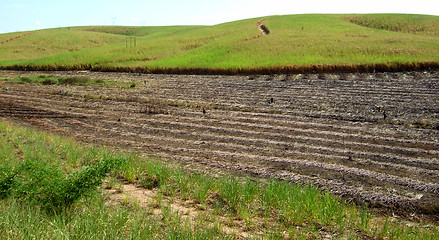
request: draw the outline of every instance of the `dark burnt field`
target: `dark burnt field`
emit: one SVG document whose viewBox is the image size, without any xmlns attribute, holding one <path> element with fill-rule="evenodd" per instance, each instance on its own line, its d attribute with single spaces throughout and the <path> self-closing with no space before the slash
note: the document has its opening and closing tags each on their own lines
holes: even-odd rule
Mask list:
<svg viewBox="0 0 439 240">
<path fill-rule="evenodd" d="M 72 136 L 83 141 L 136 150 L 140 153 L 159 157 L 210 173 L 230 173 L 264 178 L 271 177 L 318 186 L 351 200 L 365 202 L 378 208 L 405 215 L 425 215 L 436 219 L 439 214 L 439 141 L 439 72 L 318 74 L 239 76 L 155 75 L 120 73 L 70 72 L 20 72 L 2 71 L 0 79 L 31 75 L 82 76 L 98 79 L 114 79 L 135 84 L 131 87 L 90 85 L 82 86 L 21 84 L 0 80 L 0 117 L 24 124 L 29 124 L 50 131 Z"/>
</svg>

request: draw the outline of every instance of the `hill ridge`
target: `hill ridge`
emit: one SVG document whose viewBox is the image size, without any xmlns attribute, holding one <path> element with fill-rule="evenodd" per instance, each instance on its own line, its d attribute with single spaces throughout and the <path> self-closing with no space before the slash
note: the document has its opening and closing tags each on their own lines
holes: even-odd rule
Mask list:
<svg viewBox="0 0 439 240">
<path fill-rule="evenodd" d="M 142 71 L 176 73 L 268 73 L 283 72 L 382 71 L 419 70 L 437 68 L 439 64 L 439 17 L 424 15 L 366 14 L 303 14 L 299 15 L 270 16 L 259 18 L 247 19 L 210 26 L 183 26 L 145 27 L 101 26 L 76 27 L 42 30 L 24 33 L 0 34 L 0 68 L 5 69 L 130 71 Z M 136 47 L 127 47 L 126 38 L 131 36 L 136 38 Z"/>
</svg>

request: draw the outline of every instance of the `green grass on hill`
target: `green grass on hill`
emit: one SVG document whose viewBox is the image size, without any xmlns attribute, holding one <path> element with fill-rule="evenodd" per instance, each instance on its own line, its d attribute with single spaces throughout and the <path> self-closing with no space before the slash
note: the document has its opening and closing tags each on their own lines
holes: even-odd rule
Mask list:
<svg viewBox="0 0 439 240">
<path fill-rule="evenodd" d="M 390 31 L 407 33 L 424 35 L 439 36 L 439 23 L 436 21 L 431 21 L 433 20 L 431 16 L 421 15 L 411 15 L 409 16 L 405 14 L 375 14 L 371 15 L 348 15 L 344 18 L 353 23 L 366 27 Z"/>
<path fill-rule="evenodd" d="M 263 18 L 248 19 L 211 26 L 126 27 L 108 26 L 62 28 L 0 35 L 0 66 L 60 66 L 78 68 L 138 67 L 143 69 L 172 68 L 236 69 L 296 67 L 318 65 L 367 65 L 382 64 L 388 66 L 403 64 L 429 63 L 434 66 L 439 65 L 439 16 L 396 14 L 347 15 L 333 15 L 311 14 L 303 15 L 271 16 Z M 257 38 L 260 32 L 256 24 L 259 19 L 265 19 L 263 23 L 270 31 L 269 35 Z M 128 37 L 136 37 L 136 46 L 127 43 Z"/>
</svg>

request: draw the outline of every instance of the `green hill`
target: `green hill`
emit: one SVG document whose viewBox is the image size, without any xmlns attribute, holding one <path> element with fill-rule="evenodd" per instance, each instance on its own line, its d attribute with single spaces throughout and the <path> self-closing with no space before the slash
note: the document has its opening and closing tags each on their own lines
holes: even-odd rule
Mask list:
<svg viewBox="0 0 439 240">
<path fill-rule="evenodd" d="M 74 27 L 4 34 L 0 34 L 0 67 L 6 68 L 67 69 L 86 69 L 109 70 L 134 68 L 154 70 L 167 69 L 241 69 L 273 69 L 273 70 L 310 68 L 317 69 L 318 66 L 328 69 L 338 67 L 344 69 L 358 69 L 358 66 L 389 69 L 397 68 L 402 65 L 412 67 L 439 66 L 439 16 L 396 14 L 336 15 L 310 14 L 312 15 L 301 15 L 271 16 L 232 22 L 211 26 L 126 27 L 110 26 Z M 257 23 L 259 20 L 269 31 L 269 35 L 262 35 Z"/>
</svg>

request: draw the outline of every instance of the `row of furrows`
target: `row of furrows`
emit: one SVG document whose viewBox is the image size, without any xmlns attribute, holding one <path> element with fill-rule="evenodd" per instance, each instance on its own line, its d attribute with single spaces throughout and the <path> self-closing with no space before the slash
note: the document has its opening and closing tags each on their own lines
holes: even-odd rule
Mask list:
<svg viewBox="0 0 439 240">
<path fill-rule="evenodd" d="M 272 164 L 283 164 L 294 165 L 294 168 L 286 169 L 290 172 L 299 174 L 305 176 L 317 176 L 324 179 L 338 181 L 341 179 L 352 188 L 360 188 L 361 185 L 367 189 L 379 186 L 385 186 L 384 191 L 390 187 L 405 190 L 410 189 L 420 191 L 435 196 L 438 194 L 438 185 L 433 183 L 427 183 L 417 180 L 393 176 L 388 174 L 378 173 L 367 170 L 313 161 L 274 157 L 269 157 L 251 154 L 231 152 L 217 149 L 213 150 L 194 148 L 193 145 L 184 139 L 166 138 L 148 135 L 140 135 L 130 132 L 120 131 L 99 126 L 79 120 L 67 119 L 61 123 L 62 127 L 69 127 L 82 134 L 93 132 L 93 136 L 102 139 L 114 139 L 122 135 L 122 139 L 117 141 L 131 142 L 126 146 L 133 147 L 139 147 L 139 144 L 148 148 L 153 148 L 153 152 L 157 151 L 180 156 L 202 158 L 200 159 L 219 161 L 226 164 L 240 162 L 243 167 L 255 167 L 273 169 L 277 171 L 283 171 Z"/>
<path fill-rule="evenodd" d="M 179 91 L 170 94 L 175 99 L 191 102 L 201 101 L 210 102 L 226 108 L 249 107 L 256 105 L 258 109 L 265 111 L 269 111 L 273 109 L 285 109 L 290 110 L 294 109 L 303 111 L 330 112 L 334 112 L 341 116 L 349 119 L 350 115 L 359 116 L 368 119 L 382 119 L 382 114 L 372 113 L 376 105 L 381 105 L 386 111 L 394 116 L 399 116 L 417 112 L 434 113 L 439 112 L 439 108 L 437 104 L 439 100 L 438 96 L 435 91 L 428 94 L 424 93 L 418 96 L 414 96 L 412 91 L 405 94 L 384 93 L 366 94 L 362 94 L 349 91 L 340 92 L 340 93 L 322 90 L 317 93 L 310 92 L 299 95 L 293 94 L 291 90 L 274 92 L 266 91 L 257 91 L 254 89 L 246 89 L 242 90 L 242 86 L 238 89 L 227 89 L 222 92 L 215 90 L 201 90 L 195 87 L 191 90 Z M 168 100 L 169 93 L 157 91 L 153 94 L 158 98 Z M 266 101 L 272 97 L 276 106 L 269 106 Z M 140 96 L 142 96 L 142 91 L 140 91 Z"/>
<path fill-rule="evenodd" d="M 38 118 L 49 118 L 66 117 L 68 116 L 58 114 L 52 111 L 48 111 L 39 109 L 37 109 L 30 107 L 27 108 L 22 106 L 18 106 L 14 105 L 15 104 L 10 101 L 2 101 L 0 98 L 0 116 L 7 117 L 17 117 Z"/>
<path fill-rule="evenodd" d="M 347 87 L 344 89 L 335 89 L 327 87 L 323 87 L 316 89 L 312 89 L 312 86 L 302 88 L 292 87 L 277 89 L 273 89 L 269 86 L 261 87 L 250 87 L 240 86 L 228 88 L 219 86 L 206 88 L 198 87 L 197 89 L 195 84 L 193 87 L 184 88 L 179 90 L 184 90 L 185 92 L 176 91 L 176 89 L 171 86 L 167 89 L 161 88 L 157 93 L 171 92 L 175 91 L 176 96 L 187 96 L 186 93 L 191 96 L 195 96 L 199 98 L 220 96 L 240 99 L 239 97 L 244 96 L 241 94 L 252 93 L 255 95 L 248 96 L 256 99 L 261 97 L 272 96 L 278 99 L 289 99 L 288 97 L 300 100 L 308 97 L 312 97 L 315 99 L 326 99 L 333 94 L 343 99 L 348 99 L 361 96 L 373 97 L 376 99 L 389 100 L 391 101 L 395 96 L 404 99 L 416 99 L 420 97 L 433 97 L 437 94 L 437 89 L 428 90 L 424 90 L 417 93 L 415 90 L 408 87 L 403 89 L 401 88 L 390 89 L 387 91 L 380 89 L 373 90 L 369 89 L 362 91 L 356 89 L 352 90 Z M 138 89 L 148 89 L 153 87 L 139 85 Z M 167 84 L 166 82 L 162 84 Z"/>
<path fill-rule="evenodd" d="M 158 80 L 159 84 L 164 84 L 163 89 L 170 90 L 178 88 L 188 90 L 194 89 L 196 87 L 200 88 L 199 84 L 203 84 L 201 86 L 204 90 L 229 89 L 243 88 L 256 90 L 261 89 L 276 91 L 283 90 L 291 90 L 295 91 L 306 90 L 316 91 L 324 89 L 331 89 L 335 91 L 343 92 L 343 90 L 348 90 L 348 92 L 352 92 L 360 93 L 374 91 L 382 92 L 387 94 L 412 92 L 425 94 L 429 92 L 427 88 L 428 84 L 431 84 L 433 80 L 430 78 L 426 78 L 419 80 L 410 80 L 406 81 L 402 80 L 388 81 L 369 80 L 365 79 L 347 80 L 329 80 L 313 79 L 309 80 L 297 79 L 290 81 L 286 81 L 272 80 L 268 81 L 260 79 L 251 80 L 240 78 L 235 78 L 228 80 L 219 81 L 215 78 L 210 77 L 198 78 L 167 78 L 162 80 Z"/>
<path fill-rule="evenodd" d="M 367 188 L 365 189 L 361 186 L 354 186 L 346 185 L 345 182 L 335 179 L 327 179 L 316 176 L 310 176 L 298 174 L 290 171 L 280 171 L 271 167 L 255 166 L 241 161 L 235 162 L 226 162 L 222 159 L 218 159 L 207 158 L 198 154 L 191 154 L 189 157 L 182 154 L 185 149 L 175 149 L 166 145 L 121 139 L 116 142 L 121 146 L 126 146 L 143 151 L 154 149 L 151 153 L 157 156 L 176 160 L 180 162 L 186 162 L 191 165 L 196 164 L 204 165 L 221 171 L 227 170 L 246 173 L 264 177 L 273 177 L 298 183 L 311 184 L 333 192 L 340 195 L 344 195 L 380 205 L 384 204 L 391 206 L 408 204 L 411 205 L 412 197 L 401 195 L 394 191 L 376 191 L 377 188 L 371 189 Z M 114 139 L 85 132 L 70 131 L 64 128 L 56 127 L 55 131 L 71 134 L 79 138 L 111 145 L 117 144 Z M 49 129 L 54 127 L 54 123 L 46 122 L 40 122 L 40 120 L 36 120 L 31 123 Z"/>
<path fill-rule="evenodd" d="M 309 113 L 307 114 L 311 116 L 312 117 L 325 117 L 329 118 L 332 117 L 333 114 L 315 113 L 310 115 Z M 303 115 L 305 111 L 297 110 L 298 111 L 290 110 L 288 112 L 289 115 Z M 350 120 L 350 118 L 343 118 L 339 116 L 336 116 L 338 120 L 339 119 L 345 119 Z M 138 93 L 134 93 L 130 92 L 132 93 L 130 94 L 135 96 Z M 128 104 L 125 102 L 121 102 L 121 104 Z M 139 100 L 144 100 L 142 99 L 141 99 Z M 272 118 L 272 116 L 269 117 Z"/>
<path fill-rule="evenodd" d="M 354 114 L 357 115 L 373 116 L 372 110 L 376 110 L 376 105 L 381 105 L 383 109 L 389 112 L 393 112 L 399 115 L 412 112 L 439 112 L 439 107 L 437 103 L 439 99 L 437 95 L 414 98 L 405 98 L 400 96 L 392 97 L 388 96 L 378 97 L 356 95 L 352 95 L 346 98 L 341 95 L 330 93 L 320 96 L 305 96 L 299 97 L 286 93 L 280 93 L 272 94 L 266 93 L 262 96 L 256 96 L 251 98 L 245 97 L 251 92 L 236 94 L 240 97 L 221 97 L 214 93 L 209 94 L 204 92 L 202 96 L 191 95 L 187 93 L 178 93 L 172 94 L 173 98 L 182 101 L 202 101 L 214 103 L 220 106 L 229 107 L 241 106 L 246 107 L 257 106 L 256 109 L 275 109 L 279 110 L 286 109 L 295 109 L 305 111 L 313 110 L 316 111 L 327 111 L 338 112 L 342 115 Z M 158 98 L 167 100 L 168 95 L 155 93 Z M 274 101 L 271 106 L 268 102 L 272 97 Z M 334 96 L 338 97 L 334 101 Z M 395 102 L 395 98 L 400 100 Z"/>
<path fill-rule="evenodd" d="M 265 139 L 281 141 L 287 143 L 291 143 L 315 145 L 338 149 L 345 152 L 349 151 L 354 152 L 359 152 L 365 149 L 378 154 L 385 154 L 389 156 L 398 157 L 406 156 L 421 160 L 428 161 L 437 155 L 437 151 L 433 150 L 427 151 L 402 148 L 364 143 L 352 142 L 347 139 L 345 140 L 331 139 L 329 135 L 318 136 L 314 133 L 305 134 L 295 133 L 285 131 L 277 132 L 269 132 L 256 126 L 252 129 L 240 124 L 236 124 L 239 126 L 235 126 L 222 122 L 209 121 L 207 124 L 201 124 L 183 121 L 175 122 L 169 120 L 149 119 L 151 120 L 141 119 L 141 123 L 148 123 L 151 125 L 157 125 L 161 127 L 175 128 L 191 130 L 206 131 L 217 134 L 224 133 L 230 135 Z"/>
<path fill-rule="evenodd" d="M 162 133 L 165 129 L 164 126 L 166 127 L 170 127 L 169 126 L 165 126 L 169 123 L 167 121 L 163 122 L 164 121 L 158 123 L 164 125 L 161 127 L 156 129 L 156 132 L 162 131 Z M 277 145 L 281 145 L 286 146 L 290 145 L 290 143 L 286 142 L 277 142 Z M 303 150 L 303 147 L 306 145 L 303 143 L 298 145 L 296 141 L 294 144 L 294 146 L 301 145 L 301 150 Z M 244 136 L 246 137 L 240 137 L 241 140 L 249 138 L 249 136 Z M 218 127 L 211 127 L 211 130 L 218 130 Z M 189 127 L 193 130 L 194 130 L 194 126 L 189 124 L 188 127 Z M 172 122 L 170 122 L 171 128 L 175 128 L 175 124 L 173 127 Z M 227 128 L 223 128 L 225 129 L 221 129 L 221 131 L 225 131 L 229 129 Z M 344 150 L 339 151 L 342 153 L 343 153 L 347 152 Z M 183 130 L 180 132 L 185 132 L 188 130 Z M 214 136 L 214 138 L 217 138 L 219 136 Z M 125 129 L 127 128 L 123 127 L 124 130 L 127 130 Z M 352 151 L 350 150 L 351 153 L 356 151 Z M 265 135 L 260 136 L 263 137 L 265 137 Z M 265 144 L 267 144 L 267 142 L 262 143 Z M 224 145 L 220 146 L 223 147 L 224 147 Z M 236 135 L 236 133 L 232 135 Z M 260 140 L 262 139 L 264 138 L 260 138 Z M 304 142 L 308 142 L 308 139 L 307 141 Z M 260 150 L 262 149 L 257 149 Z M 423 171 L 418 171 L 421 172 Z"/>
<path fill-rule="evenodd" d="M 221 98 L 218 94 L 213 93 L 206 97 L 190 95 L 186 93 L 174 93 L 172 99 L 181 101 L 196 102 L 203 101 L 226 107 L 229 106 L 243 106 L 248 107 L 256 105 L 258 109 L 273 109 L 275 108 L 279 110 L 284 109 L 301 109 L 304 111 L 313 110 L 323 110 L 340 112 L 345 114 L 356 113 L 371 114 L 371 110 L 374 110 L 377 105 L 383 106 L 383 109 L 397 113 L 402 113 L 414 111 L 426 111 L 439 112 L 439 108 L 435 102 L 439 99 L 435 96 L 424 98 L 412 98 L 408 99 L 399 97 L 400 101 L 396 103 L 388 97 L 381 97 L 359 96 L 353 95 L 347 98 L 340 97 L 336 101 L 330 96 L 335 96 L 335 94 L 329 94 L 323 97 L 315 97 L 311 96 L 301 97 L 297 97 L 286 94 L 282 96 L 271 94 L 266 94 L 266 96 L 261 96 L 253 98 L 245 98 L 249 93 L 238 94 L 243 97 L 225 97 Z M 155 93 L 158 99 L 168 100 L 167 95 Z M 271 98 L 274 100 L 272 105 L 268 103 Z M 138 94 L 141 96 L 147 94 Z M 320 109 L 318 107 L 325 107 Z"/>
<path fill-rule="evenodd" d="M 343 133 L 338 130 L 328 129 L 328 127 L 324 130 L 314 129 L 315 126 L 320 126 L 323 124 L 319 124 L 307 122 L 288 122 L 286 126 L 279 126 L 281 122 L 271 119 L 263 123 L 259 121 L 255 123 L 248 123 L 243 121 L 248 117 L 241 117 L 235 120 L 236 116 L 227 117 L 227 119 L 221 117 L 226 113 L 221 112 L 211 119 L 200 118 L 199 114 L 186 117 L 178 114 L 179 123 L 173 123 L 174 115 L 164 115 L 161 124 L 173 126 L 172 124 L 182 126 L 181 119 L 190 124 L 185 127 L 193 128 L 196 127 L 203 127 L 203 124 L 209 126 L 210 129 L 215 130 L 222 129 L 218 126 L 225 126 L 224 131 L 235 128 L 243 130 L 259 129 L 257 132 L 266 132 L 275 137 L 281 137 L 286 134 L 300 137 L 292 140 L 299 140 L 305 136 L 307 141 L 331 142 L 341 144 L 347 147 L 364 147 L 375 148 L 379 150 L 400 152 L 404 152 L 409 155 L 429 154 L 436 157 L 438 151 L 435 150 L 437 146 L 432 143 L 422 146 L 426 149 L 418 149 L 419 142 L 411 141 L 405 141 L 394 138 L 390 142 L 388 137 L 381 137 L 372 135 L 368 135 L 363 136 L 364 132 Z M 46 103 L 47 108 L 52 108 L 52 106 L 62 106 L 64 103 L 54 104 L 52 100 Z M 122 108 L 127 112 L 136 111 L 128 106 Z M 114 114 L 115 109 L 110 109 L 106 114 Z M 82 113 L 87 112 L 83 107 L 77 110 Z M 103 102 L 98 101 L 95 108 L 102 105 Z M 312 129 L 306 127 L 310 125 L 314 125 Z M 93 109 L 93 106 L 87 106 L 88 109 Z M 394 146 L 396 140 L 399 146 Z M 67 110 L 66 108 L 62 113 L 65 114 Z M 382 141 L 377 143 L 377 138 Z M 92 114 L 97 110 L 91 110 Z M 100 112 L 105 111 L 103 107 Z M 69 108 L 68 112 L 71 112 L 71 108 Z M 68 102 L 71 104 L 71 98 Z M 331 124 L 330 128 L 334 128 Z"/>
<path fill-rule="evenodd" d="M 179 77 L 169 78 L 169 80 L 161 80 L 152 85 L 161 86 L 152 89 L 160 91 L 156 93 L 157 98 L 161 95 L 168 95 L 159 93 L 164 91 L 169 93 L 176 89 L 181 93 L 183 89 L 186 94 L 180 99 L 188 99 L 187 95 L 190 95 L 192 99 L 201 93 L 208 100 L 217 99 L 216 95 L 225 95 L 224 101 L 230 101 L 243 104 L 247 102 L 251 103 L 261 103 L 263 97 L 280 95 L 279 100 L 284 106 L 293 107 L 298 104 L 303 107 L 310 106 L 320 98 L 313 99 L 309 96 L 302 96 L 304 102 L 300 102 L 301 97 L 296 95 L 294 99 L 290 96 L 300 88 L 302 88 L 310 94 L 317 95 L 321 95 L 321 102 L 331 102 L 326 96 L 337 95 L 337 98 L 343 98 L 344 94 L 350 94 L 354 96 L 366 95 L 361 92 L 355 92 L 358 85 L 370 92 L 371 85 L 378 81 L 361 80 L 367 82 L 365 84 L 358 80 L 353 81 L 339 80 L 334 80 L 329 84 L 327 80 L 313 79 L 315 80 L 296 80 L 288 84 L 281 81 L 247 80 L 242 78 L 233 82 L 226 80 L 224 84 L 219 84 L 216 78 L 208 77 L 197 77 L 193 78 L 189 77 L 183 78 Z M 408 90 L 410 94 L 414 94 L 414 86 L 421 85 L 417 79 L 416 81 L 404 81 L 411 84 L 402 84 L 395 81 L 385 82 L 380 82 L 380 86 L 374 91 L 374 95 L 384 95 L 373 99 L 373 96 L 367 97 L 371 106 L 376 103 L 381 103 L 387 99 L 391 102 L 394 96 L 400 99 L 399 103 L 410 101 L 412 105 L 417 99 L 421 99 L 416 107 L 424 107 L 427 105 L 424 100 L 427 93 L 425 89 L 421 90 L 423 98 L 405 99 L 404 95 L 400 95 Z M 366 104 L 352 104 L 357 98 L 347 97 L 346 101 L 351 104 L 340 104 L 335 107 L 340 108 L 354 106 L 358 107 Z M 315 89 L 316 86 L 322 85 L 324 90 L 328 85 L 334 89 L 341 88 L 338 92 L 323 93 L 322 89 Z M 254 100 L 249 99 L 249 92 L 253 94 L 258 93 L 262 94 Z M 387 92 L 383 86 L 383 84 L 392 86 Z M 240 96 L 244 96 L 244 99 L 233 99 Z M 284 84 L 279 87 L 275 85 L 279 83 Z M 423 82 L 427 83 L 429 81 L 424 78 Z M 222 91 L 221 85 L 226 86 Z M 438 94 L 428 95 L 433 97 Z M 284 94 L 278 93 L 284 90 Z M 244 88 L 246 91 L 241 94 Z M 205 91 L 207 91 L 214 91 L 211 93 Z M 231 92 L 230 96 L 226 94 Z M 282 99 L 285 94 L 285 100 Z M 411 104 L 402 104 L 406 106 Z M 331 104 L 339 103 L 338 101 Z M 274 95 L 269 92 L 274 92 Z M 166 89 L 168 85 L 169 89 Z M 362 103 L 362 101 L 357 102 Z"/>
<path fill-rule="evenodd" d="M 219 149 L 230 149 L 231 152 L 236 151 L 250 153 L 256 153 L 267 156 L 279 156 L 293 158 L 303 158 L 328 162 L 334 162 L 340 164 L 353 166 L 359 163 L 373 165 L 366 167 L 374 169 L 378 166 L 392 167 L 399 170 L 401 174 L 417 173 L 421 177 L 428 175 L 436 179 L 439 173 L 439 170 L 431 170 L 423 168 L 413 167 L 407 165 L 374 161 L 369 158 L 363 159 L 359 153 L 358 157 L 352 152 L 348 152 L 344 150 L 337 151 L 330 147 L 323 147 L 320 145 L 307 144 L 295 142 L 294 143 L 274 140 L 269 140 L 263 136 L 258 138 L 253 135 L 241 136 L 234 134 L 225 134 L 225 131 L 219 131 L 216 134 L 211 131 L 200 131 L 192 128 L 190 133 L 187 129 L 181 129 L 170 126 L 158 126 L 152 122 L 135 119 L 125 119 L 124 123 L 117 123 L 113 121 L 103 120 L 100 124 L 112 129 L 122 129 L 125 131 L 136 133 L 142 135 L 148 135 L 169 137 L 180 138 L 184 140 L 195 141 L 198 145 L 202 143 L 204 144 L 199 146 L 211 147 L 216 144 L 220 144 Z M 432 163 L 430 162 L 425 165 L 429 168 Z M 356 156 L 349 160 L 348 155 Z"/>
<path fill-rule="evenodd" d="M 320 113 L 317 115 L 330 116 L 332 112 L 342 119 L 355 119 L 363 121 L 375 121 L 383 118 L 382 113 L 373 113 L 370 111 L 376 104 L 385 105 L 386 110 L 392 112 L 392 117 L 399 115 L 404 115 L 411 112 L 427 111 L 431 111 L 435 112 L 439 111 L 434 99 L 434 95 L 421 98 L 414 98 L 406 99 L 400 96 L 396 106 L 395 105 L 392 97 L 386 95 L 381 98 L 374 99 L 374 97 L 356 97 L 362 94 L 357 94 L 353 97 L 343 100 L 343 94 L 337 94 L 337 100 L 332 100 L 333 93 L 324 95 L 325 99 L 320 99 L 310 96 L 295 99 L 291 96 L 288 96 L 288 92 L 284 94 L 281 93 L 279 98 L 275 98 L 276 106 L 264 106 L 268 97 L 260 97 L 253 100 L 247 97 L 250 94 L 231 94 L 232 97 L 219 98 L 217 93 L 222 91 L 214 91 L 212 94 L 206 93 L 201 94 L 205 96 L 206 102 L 216 102 L 226 108 L 231 108 L 250 107 L 255 104 L 260 105 L 258 108 L 263 111 L 269 111 L 274 108 L 281 109 L 295 110 L 299 112 L 309 112 Z M 178 93 L 173 94 L 173 100 L 178 99 L 188 101 L 198 101 L 197 96 L 198 93 L 203 83 L 197 82 L 198 88 L 193 87 L 187 88 L 192 90 L 193 94 L 185 90 L 182 96 L 178 98 Z M 160 94 L 160 91 L 153 94 L 158 98 L 168 100 L 169 94 Z M 179 83 L 180 91 L 187 83 Z M 315 109 L 319 107 L 318 103 L 323 104 L 323 110 Z M 237 99 L 234 95 L 247 96 Z M 313 90 L 314 94 L 319 94 L 319 91 Z M 140 90 L 139 96 L 145 95 Z M 168 82 L 164 82 L 164 86 L 159 86 L 164 88 Z M 214 86 L 206 89 L 217 89 Z M 126 96 L 132 96 L 130 91 Z M 343 92 L 353 92 L 350 88 L 348 91 Z M 241 85 L 235 92 L 242 88 Z M 390 104 L 384 104 L 389 100 Z M 121 95 L 125 94 L 121 91 Z"/>
<path fill-rule="evenodd" d="M 218 82 L 217 80 L 208 78 L 197 81 L 190 79 L 183 79 L 170 79 L 157 81 L 162 85 L 158 88 L 162 91 L 172 91 L 179 89 L 191 92 L 197 90 L 209 91 L 213 93 L 217 92 L 236 93 L 237 90 L 244 91 L 244 90 L 264 93 L 268 91 L 277 93 L 278 92 L 300 93 L 305 91 L 310 93 L 319 95 L 323 91 L 329 91 L 335 94 L 360 95 L 377 94 L 385 96 L 416 96 L 433 95 L 434 91 L 427 88 L 430 80 L 407 82 L 391 82 L 387 84 L 383 84 L 383 82 L 369 81 L 370 82 L 361 80 L 356 82 L 339 80 L 329 81 L 324 80 L 320 81 L 302 81 L 298 80 L 286 82 L 278 81 L 244 80 L 236 81 L 232 83 L 225 81 Z M 155 83 L 152 87 L 157 86 Z M 145 87 L 149 87 L 148 83 Z"/>
<path fill-rule="evenodd" d="M 412 89 L 408 90 L 404 88 L 403 92 L 398 92 L 397 89 L 393 89 L 388 92 L 382 91 L 381 89 L 373 91 L 362 92 L 348 89 L 340 90 L 335 90 L 326 88 L 312 89 L 293 89 L 289 88 L 281 89 L 268 89 L 271 87 L 251 88 L 246 88 L 242 86 L 234 88 L 228 88 L 214 87 L 203 89 L 194 85 L 194 87 L 183 89 L 177 89 L 173 88 L 165 89 L 162 88 L 159 90 L 146 86 L 139 86 L 139 90 L 149 90 L 154 89 L 154 93 L 158 96 L 162 95 L 165 93 L 172 93 L 177 98 L 188 98 L 188 97 L 200 99 L 226 99 L 240 101 L 247 99 L 247 101 L 258 101 L 265 100 L 266 97 L 272 97 L 277 100 L 281 100 L 285 102 L 303 102 L 307 103 L 307 99 L 320 100 L 325 100 L 330 99 L 338 101 L 354 100 L 360 98 L 372 98 L 371 101 L 380 102 L 393 102 L 395 97 L 396 97 L 406 102 L 413 100 L 421 101 L 433 97 L 437 97 L 437 89 L 430 90 L 416 94 Z M 337 99 L 332 99 L 332 96 L 337 96 Z M 250 93 L 253 95 L 248 95 Z"/>
<path fill-rule="evenodd" d="M 360 151 L 365 148 L 374 152 L 384 152 L 386 157 L 393 157 L 397 159 L 408 155 L 412 161 L 425 162 L 429 165 L 438 160 L 430 160 L 437 155 L 436 145 L 431 142 L 427 145 L 423 144 L 425 149 L 420 149 L 416 146 L 410 147 L 415 142 L 411 141 L 407 144 L 404 144 L 404 140 L 398 142 L 400 146 L 393 146 L 395 141 L 384 141 L 380 143 L 371 142 L 372 138 L 365 138 L 360 135 L 342 133 L 335 131 L 324 131 L 299 128 L 308 123 L 303 123 L 298 127 L 284 127 L 274 126 L 270 124 L 249 124 L 241 121 L 220 119 L 221 120 L 200 118 L 199 115 L 188 117 L 177 116 L 179 122 L 174 122 L 174 115 L 163 115 L 161 120 L 157 118 L 147 120 L 143 120 L 150 124 L 158 124 L 164 127 L 173 128 L 180 128 L 186 131 L 198 129 L 199 132 L 206 131 L 225 133 L 232 135 L 240 135 L 244 137 L 256 137 L 267 139 L 282 140 L 284 146 L 289 146 L 293 141 L 296 145 L 314 143 L 313 145 L 324 146 L 329 144 L 329 148 L 333 148 L 337 151 L 346 154 L 348 148 L 350 154 L 366 155 Z M 104 112 L 100 109 L 97 117 L 108 114 L 109 115 L 114 114 L 113 109 L 108 112 Z M 61 106 L 62 104 L 47 103 L 48 107 L 55 106 Z M 96 110 L 91 110 L 90 114 L 96 114 Z M 95 107 L 101 106 L 102 105 L 98 102 Z M 78 111 L 83 113 L 87 112 L 81 109 Z M 389 151 L 396 153 L 389 155 Z M 428 157 L 420 158 L 424 154 Z M 381 154 L 373 154 L 374 157 Z M 387 138 L 380 137 L 383 140 Z M 141 113 L 138 117 L 142 117 Z M 372 157 L 370 153 L 368 157 Z"/>
<path fill-rule="evenodd" d="M 39 119 L 59 130 L 67 129 L 91 139 L 98 138 L 113 144 L 124 142 L 130 147 L 142 147 L 154 154 L 161 154 L 198 161 L 208 164 L 214 163 L 232 168 L 239 166 L 253 173 L 269 174 L 273 176 L 298 176 L 302 179 L 312 179 L 311 183 L 328 182 L 344 182 L 347 189 L 359 189 L 364 185 L 366 190 L 360 190 L 360 195 L 379 185 L 382 189 L 377 192 L 388 199 L 391 194 L 386 192 L 386 188 L 394 188 L 400 191 L 417 191 L 437 196 L 437 161 L 437 143 L 430 141 L 423 141 L 412 146 L 415 140 L 408 137 L 401 138 L 397 132 L 380 134 L 370 133 L 368 138 L 354 136 L 360 129 L 362 133 L 370 130 L 371 125 L 367 125 L 324 119 L 310 119 L 305 117 L 287 116 L 280 114 L 251 113 L 223 111 L 209 111 L 211 118 L 202 118 L 200 112 L 184 109 L 174 109 L 170 115 L 147 115 L 136 112 L 141 103 L 92 100 L 85 102 L 70 97 L 50 95 L 40 96 L 36 95 L 27 99 L 20 97 L 24 106 L 33 101 L 39 110 L 50 110 L 62 113 L 71 112 L 75 115 L 83 115 L 89 117 L 81 119 Z M 382 152 L 374 153 L 369 152 L 371 144 L 379 149 L 382 145 L 395 152 L 390 155 Z M 392 141 L 370 142 L 376 135 L 383 140 L 390 136 L 397 141 L 397 146 L 392 146 Z M 310 123 L 321 130 L 303 127 Z M 120 123 L 114 116 L 114 112 L 122 117 Z M 55 105 L 53 99 L 46 101 L 46 97 L 57 99 Z M 64 106 L 66 99 L 70 102 L 68 107 Z M 243 121 L 248 118 L 253 118 L 253 122 Z M 346 159 L 347 154 L 352 154 L 352 159 Z M 398 198 L 407 199 L 403 195 L 397 194 Z M 412 172 L 410 178 L 404 177 Z"/>
<path fill-rule="evenodd" d="M 213 108 L 218 109 L 234 111 L 251 111 L 271 113 L 276 112 L 288 114 L 293 114 L 302 115 L 319 118 L 332 118 L 341 120 L 367 122 L 376 122 L 384 119 L 384 115 L 383 112 L 377 112 L 375 105 L 371 104 L 367 105 L 363 103 L 351 103 L 345 104 L 333 103 L 326 101 L 312 101 L 311 99 L 309 104 L 299 103 L 295 104 L 291 103 L 283 106 L 279 103 L 271 105 L 264 102 L 252 102 L 250 101 L 244 102 L 229 100 L 216 101 L 211 99 L 209 100 L 199 100 L 191 98 L 182 99 L 170 98 L 164 95 L 162 96 L 158 96 L 153 99 L 165 102 L 178 104 L 183 103 L 194 106 L 213 106 Z M 410 113 L 425 114 L 435 114 L 439 112 L 439 108 L 435 107 L 431 108 L 430 104 L 425 104 L 422 106 L 409 108 L 402 106 L 398 107 L 388 106 L 384 108 L 390 118 L 388 119 L 397 118 L 403 116 L 411 116 Z M 417 119 L 410 118 L 413 120 L 400 119 L 397 121 L 402 121 L 401 124 L 406 123 L 410 124 Z M 148 99 L 143 99 L 140 95 L 139 100 L 142 101 L 148 101 Z"/>
<path fill-rule="evenodd" d="M 199 82 L 204 82 L 208 83 L 213 82 L 218 82 L 218 78 L 223 85 L 230 86 L 239 83 L 239 85 L 255 85 L 270 84 L 274 83 L 278 86 L 284 86 L 293 83 L 310 84 L 315 83 L 319 83 L 323 84 L 328 83 L 335 83 L 339 82 L 344 83 L 348 83 L 355 86 L 360 86 L 374 84 L 372 85 L 393 86 L 403 83 L 409 83 L 415 86 L 423 86 L 422 83 L 430 83 L 435 80 L 439 79 L 439 74 L 437 73 L 436 75 L 432 74 L 422 76 L 418 78 L 399 78 L 389 79 L 375 78 L 373 75 L 368 77 L 360 76 L 362 77 L 336 78 L 321 79 L 315 76 L 309 76 L 302 77 L 291 75 L 267 76 L 269 75 L 251 76 L 205 76 L 189 75 L 184 76 L 176 75 L 164 75 L 160 76 L 154 75 L 148 75 L 134 76 L 133 80 L 147 80 L 152 82 L 157 81 L 166 81 L 176 83 L 184 83 L 191 84 Z"/>
</svg>

